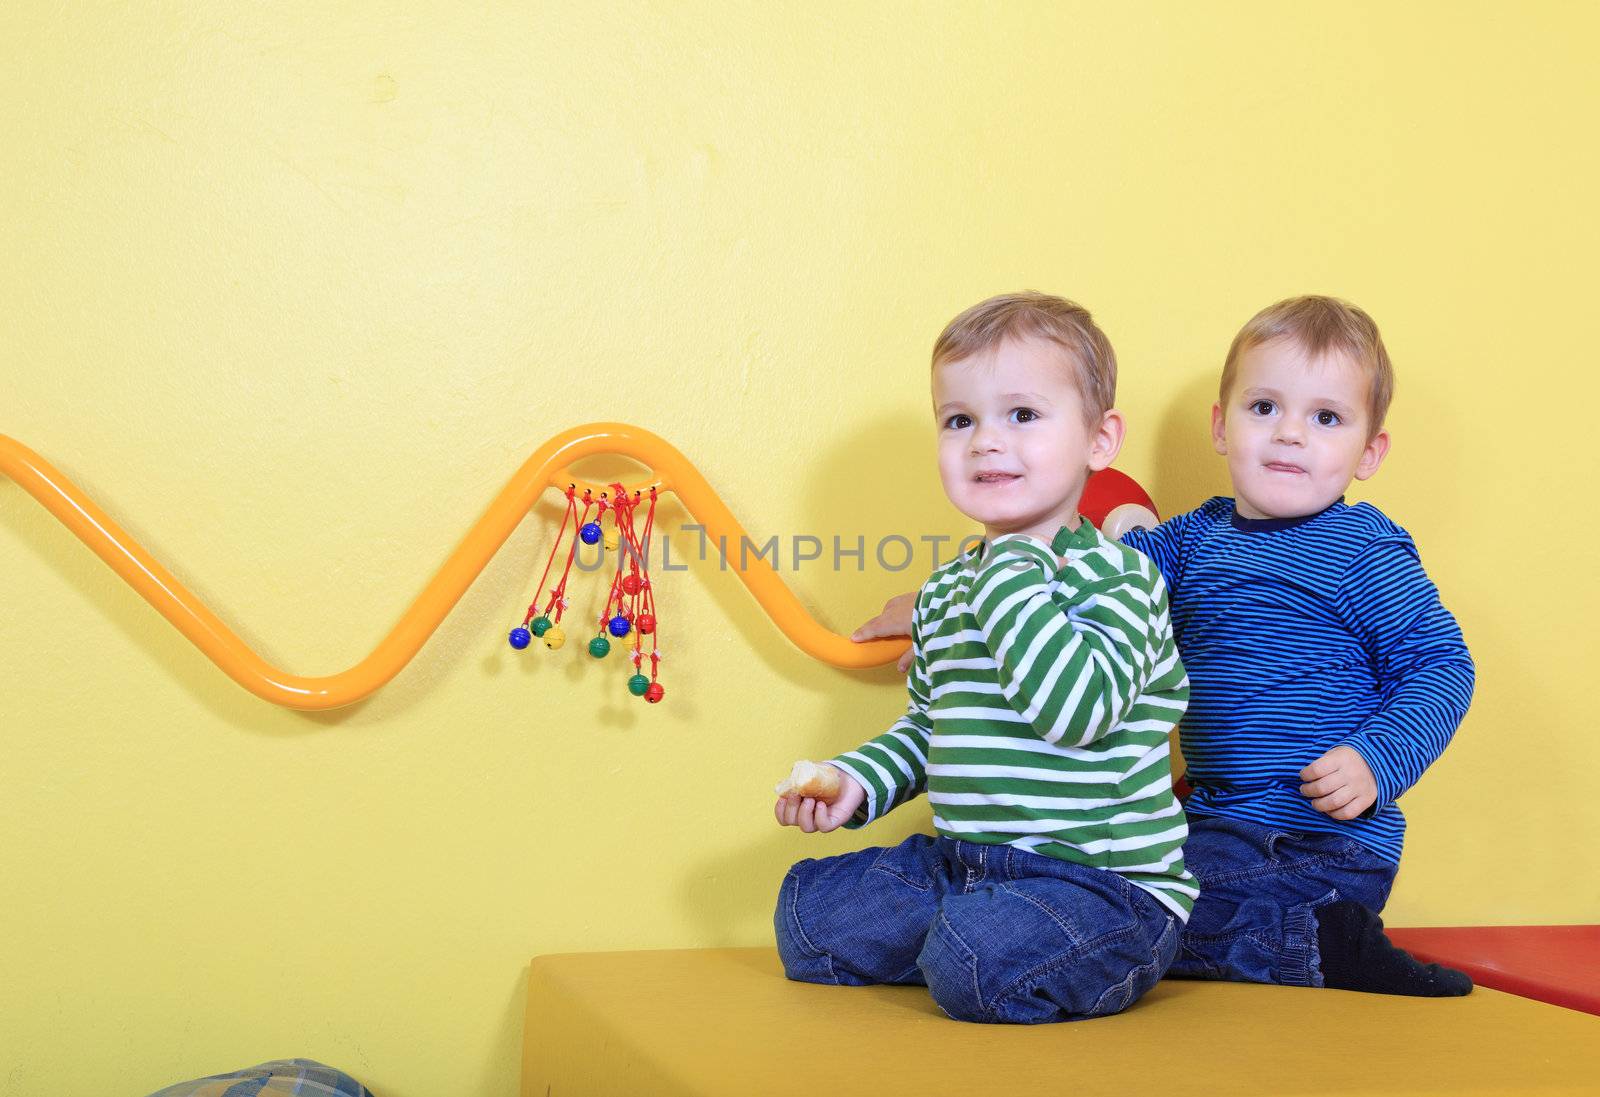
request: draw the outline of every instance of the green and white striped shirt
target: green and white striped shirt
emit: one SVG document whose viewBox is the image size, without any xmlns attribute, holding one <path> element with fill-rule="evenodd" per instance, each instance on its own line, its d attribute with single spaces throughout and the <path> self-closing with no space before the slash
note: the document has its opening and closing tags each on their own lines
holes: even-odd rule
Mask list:
<svg viewBox="0 0 1600 1097">
<path fill-rule="evenodd" d="M 864 786 L 867 801 L 848 827 L 860 827 L 927 790 L 937 833 L 956 840 L 1012 846 L 1120 874 L 1186 920 L 1198 890 L 1184 863 L 1185 816 L 1170 787 L 1169 736 L 1188 704 L 1188 680 L 1170 629 L 1166 586 L 1154 565 L 1139 552 L 1102 537 L 1091 523 L 1082 519 L 1074 532 L 1063 527 L 1050 546 L 1025 535 L 1007 535 L 972 550 L 934 572 L 917 593 L 908 710 L 889 730 L 861 747 L 830 760 Z"/>
</svg>

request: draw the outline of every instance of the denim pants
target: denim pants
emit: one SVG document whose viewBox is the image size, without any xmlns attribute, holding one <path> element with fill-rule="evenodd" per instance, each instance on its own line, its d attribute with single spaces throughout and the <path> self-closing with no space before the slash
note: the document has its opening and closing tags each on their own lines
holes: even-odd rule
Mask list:
<svg viewBox="0 0 1600 1097">
<path fill-rule="evenodd" d="M 1159 901 L 1114 872 L 1078 865 L 1017 848 L 915 834 L 899 845 L 795 863 L 782 883 L 774 919 L 778 949 L 789 979 L 834 985 L 901 984 L 926 985 L 938 1005 L 953 1019 L 993 1023 L 1040 1023 L 1108 1015 L 1123 1010 L 1154 986 L 1176 956 L 1181 925 Z"/>
<path fill-rule="evenodd" d="M 1185 864 L 1198 880 L 1200 894 L 1181 939 L 1179 955 L 1169 971 L 1170 976 L 1322 987 L 1315 909 L 1340 899 L 1356 900 L 1377 914 L 1389 896 L 1397 868 L 1350 838 L 1329 834 L 1297 833 L 1235 819 L 1189 815 L 1189 834 L 1184 846 Z"/>
</svg>

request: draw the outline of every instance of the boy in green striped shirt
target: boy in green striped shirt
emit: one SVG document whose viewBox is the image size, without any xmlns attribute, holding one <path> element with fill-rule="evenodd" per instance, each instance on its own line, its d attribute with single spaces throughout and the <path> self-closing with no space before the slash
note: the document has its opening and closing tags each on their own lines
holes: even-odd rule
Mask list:
<svg viewBox="0 0 1600 1097">
<path fill-rule="evenodd" d="M 934 572 L 916 596 L 908 711 L 882 735 L 829 761 L 840 773 L 840 790 L 828 800 L 783 795 L 774 806 L 777 820 L 810 833 L 865 825 L 926 790 L 937 836 L 914 835 L 899 846 L 798 862 L 785 877 L 774 918 L 778 947 L 790 979 L 841 985 L 924 984 L 951 1018 L 985 1022 L 1037 1023 L 1115 1014 L 1151 988 L 1170 965 L 1197 889 L 1183 862 L 1184 816 L 1171 790 L 1167 742 L 1186 705 L 1189 686 L 1170 631 L 1164 582 L 1148 558 L 1103 536 L 1076 512 L 1087 476 L 1115 459 L 1125 431 L 1115 400 L 1115 354 L 1087 311 L 1061 298 L 1029 293 L 992 298 L 949 323 L 933 348 L 933 392 L 941 481 L 953 505 L 984 527 L 985 541 Z"/>
</svg>

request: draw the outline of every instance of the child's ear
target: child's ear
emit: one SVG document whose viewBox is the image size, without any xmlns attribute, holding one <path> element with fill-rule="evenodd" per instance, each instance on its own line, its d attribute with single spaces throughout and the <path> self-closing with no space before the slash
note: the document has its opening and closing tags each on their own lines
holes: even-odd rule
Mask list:
<svg viewBox="0 0 1600 1097">
<path fill-rule="evenodd" d="M 1211 411 L 1211 432 L 1214 449 L 1219 455 L 1227 455 L 1227 450 L 1225 432 L 1225 419 L 1221 403 L 1213 403 Z"/>
<path fill-rule="evenodd" d="M 1110 466 L 1120 451 L 1126 432 L 1125 422 L 1119 411 L 1112 409 L 1105 412 L 1092 435 L 1088 466 L 1091 471 L 1099 471 Z"/>
<path fill-rule="evenodd" d="M 1364 481 L 1375 474 L 1390 448 L 1390 437 L 1386 431 L 1380 430 L 1367 444 L 1363 451 L 1355 472 L 1355 479 Z"/>
</svg>

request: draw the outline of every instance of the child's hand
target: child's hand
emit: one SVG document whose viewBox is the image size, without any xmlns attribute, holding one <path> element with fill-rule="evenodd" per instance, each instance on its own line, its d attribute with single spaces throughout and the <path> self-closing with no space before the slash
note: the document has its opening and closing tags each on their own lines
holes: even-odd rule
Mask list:
<svg viewBox="0 0 1600 1097">
<path fill-rule="evenodd" d="M 1335 819 L 1348 820 L 1358 817 L 1375 802 L 1377 795 L 1376 781 L 1367 763 L 1354 748 L 1341 745 L 1333 748 L 1301 771 L 1301 794 L 1311 800 L 1313 808 Z"/>
<path fill-rule="evenodd" d="M 781 825 L 798 827 L 806 833 L 820 832 L 825 833 L 836 829 L 848 821 L 865 800 L 865 790 L 854 778 L 840 770 L 840 791 L 832 803 L 808 797 L 804 799 L 792 796 L 778 797 L 775 806 L 775 817 Z"/>
<path fill-rule="evenodd" d="M 907 637 L 911 635 L 913 613 L 916 597 L 916 591 L 894 596 L 886 602 L 881 612 L 852 633 L 850 639 L 856 642 L 885 638 Z M 909 672 L 914 653 L 908 648 L 898 661 L 897 668 L 901 673 Z"/>
</svg>

